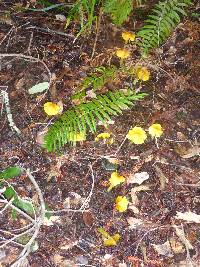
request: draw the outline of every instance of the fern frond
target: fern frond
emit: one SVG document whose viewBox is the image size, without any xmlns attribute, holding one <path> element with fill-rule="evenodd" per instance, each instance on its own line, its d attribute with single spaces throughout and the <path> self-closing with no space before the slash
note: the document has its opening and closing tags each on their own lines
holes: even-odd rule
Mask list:
<svg viewBox="0 0 200 267">
<path fill-rule="evenodd" d="M 45 136 L 45 147 L 49 152 L 54 151 L 65 145 L 67 143 L 74 139 L 73 137 L 77 135 L 77 133 L 85 133 L 89 129 L 92 133 L 96 132 L 97 121 L 101 121 L 105 126 L 107 121 L 111 119 L 110 116 L 113 115 L 117 115 L 122 113 L 122 110 L 130 108 L 134 103 L 136 101 L 144 98 L 146 94 L 144 93 L 136 94 L 130 90 L 126 93 L 121 91 L 113 92 L 109 92 L 104 95 L 100 95 L 92 101 L 87 103 L 83 103 L 68 110 L 49 128 L 47 133 Z"/>
<path fill-rule="evenodd" d="M 133 9 L 133 1 L 131 0 L 105 0 L 103 11 L 108 14 L 110 14 L 113 22 L 114 23 L 119 26 L 121 26 L 127 19 L 129 15 Z"/>
<path fill-rule="evenodd" d="M 136 1 L 130 0 L 105 0 L 104 2 L 103 11 L 111 16 L 113 23 L 117 25 L 117 26 L 121 26 L 127 19 L 130 14 L 133 10 L 134 6 L 137 6 L 143 4 L 141 3 L 147 1 L 145 0 L 134 0 Z"/>
<path fill-rule="evenodd" d="M 185 10 L 191 3 L 193 1 L 189 0 L 166 0 L 155 5 L 155 7 L 153 10 L 151 15 L 149 15 L 143 28 L 138 32 L 137 36 L 141 37 L 142 40 L 140 46 L 141 44 L 141 50 L 143 54 L 148 54 L 149 50 L 155 47 L 157 47 L 165 41 L 169 36 L 172 31 L 180 21 L 181 17 L 181 15 L 186 15 Z"/>
<path fill-rule="evenodd" d="M 85 77 L 79 86 L 76 92 L 72 97 L 73 101 L 74 99 L 83 100 L 86 95 L 86 90 L 91 87 L 94 92 L 100 89 L 110 80 L 114 80 L 117 75 L 118 70 L 116 66 L 112 65 L 107 67 L 102 66 L 94 68 L 94 70 Z"/>
<path fill-rule="evenodd" d="M 92 87 L 94 91 L 98 90 L 98 89 L 103 87 L 109 80 L 109 79 L 114 77 L 117 71 L 117 67 L 113 65 L 111 66 L 105 67 L 103 66 L 95 68 L 92 73 L 87 76 L 83 81 L 80 87 L 82 90 L 86 89 L 90 86 Z"/>
</svg>

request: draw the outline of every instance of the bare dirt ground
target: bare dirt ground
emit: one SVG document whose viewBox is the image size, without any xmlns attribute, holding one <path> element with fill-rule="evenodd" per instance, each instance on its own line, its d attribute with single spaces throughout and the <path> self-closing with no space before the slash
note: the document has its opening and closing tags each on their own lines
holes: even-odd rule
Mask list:
<svg viewBox="0 0 200 267">
<path fill-rule="evenodd" d="M 122 30 L 113 28 L 108 21 L 103 20 L 94 56 L 91 60 L 95 34 L 81 37 L 73 44 L 77 25 L 72 25 L 66 31 L 62 22 L 55 20 L 55 13 L 14 12 L 14 3 L 1 3 L 0 8 L 0 89 L 8 91 L 13 120 L 21 132 L 20 137 L 10 129 L 5 111 L 0 118 L 0 169 L 15 165 L 31 168 L 49 209 L 57 210 L 65 208 L 69 201 L 71 209 L 79 209 L 90 193 L 90 199 L 85 211 L 59 213 L 57 220 L 50 225 L 43 225 L 37 237 L 38 249 L 30 254 L 25 266 L 37 267 L 76 266 L 143 266 L 147 267 L 174 266 L 200 266 L 200 232 L 198 223 L 177 219 L 177 212 L 192 212 L 199 216 L 200 209 L 199 168 L 200 108 L 199 73 L 200 37 L 199 21 L 190 16 L 178 26 L 165 45 L 155 51 L 144 61 L 151 73 L 151 79 L 143 85 L 141 91 L 148 93 L 147 97 L 121 116 L 112 118 L 114 122 L 107 130 L 114 136 L 114 142 L 110 145 L 93 141 L 96 136 L 89 134 L 87 140 L 74 147 L 66 145 L 60 153 L 48 153 L 36 141 L 38 131 L 42 130 L 49 120 L 43 110 L 43 104 L 48 101 L 57 101 L 62 100 L 65 110 L 72 104 L 70 98 L 76 86 L 91 68 L 109 63 L 116 64 L 116 58 L 111 56 L 112 49 L 122 46 L 120 35 Z M 114 154 L 119 161 L 118 172 L 126 177 L 139 172 L 147 172 L 150 178 L 142 184 L 148 188 L 137 192 L 137 211 L 130 208 L 125 213 L 118 213 L 114 208 L 114 199 L 119 195 L 126 195 L 132 201 L 132 188 L 139 185 L 125 184 L 108 193 L 105 182 L 113 171 L 108 169 L 106 157 Z M 160 123 L 165 131 L 158 141 L 158 147 L 151 138 L 145 144 L 138 146 L 131 144 L 127 140 L 121 144 L 131 126 L 139 125 L 146 129 L 154 122 Z M 40 58 L 48 67 L 55 78 L 48 94 L 28 95 L 27 90 L 35 84 L 48 79 L 48 73 L 42 64 L 11 54 L 18 54 Z M 0 249 L 0 266 L 10 266 L 16 259 L 22 248 L 14 244 L 8 244 Z M 24 174 L 15 180 L 11 181 L 20 195 L 38 200 Z M 1 230 L 11 231 L 25 222 L 20 215 L 13 221 L 8 210 L 0 214 Z M 121 238 L 117 246 L 105 247 L 97 230 L 101 226 L 111 234 L 119 233 Z M 138 51 L 133 49 L 131 61 L 139 61 Z M 134 14 L 137 23 L 135 30 L 143 21 Z M 131 30 L 132 21 L 130 21 L 123 28 Z M 137 219 L 139 223 L 134 227 L 130 218 Z M 170 248 L 158 246 L 170 241 Z M 5 19 L 5 11 L 10 11 L 12 15 Z M 98 133 L 105 131 L 104 126 L 99 126 Z M 92 166 L 93 176 L 89 167 Z"/>
</svg>

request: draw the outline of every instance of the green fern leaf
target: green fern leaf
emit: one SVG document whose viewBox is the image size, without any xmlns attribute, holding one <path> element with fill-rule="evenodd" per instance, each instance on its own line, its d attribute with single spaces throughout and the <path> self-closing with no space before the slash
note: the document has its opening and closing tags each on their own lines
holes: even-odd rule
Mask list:
<svg viewBox="0 0 200 267">
<path fill-rule="evenodd" d="M 105 0 L 104 7 L 104 12 L 110 14 L 113 21 L 116 25 L 121 26 L 127 19 L 129 15 L 133 9 L 133 1 L 131 0 Z"/>
<path fill-rule="evenodd" d="M 149 15 L 142 29 L 138 32 L 137 36 L 141 37 L 141 43 L 140 43 L 142 54 L 148 54 L 150 49 L 158 46 L 164 42 L 169 36 L 172 31 L 180 21 L 181 17 L 186 15 L 185 9 L 193 2 L 190 0 L 166 0 L 155 5 L 151 15 Z"/>
<path fill-rule="evenodd" d="M 138 6 L 142 4 L 142 2 L 145 2 L 145 0 L 134 0 L 136 1 L 130 0 L 105 0 L 104 3 L 103 11 L 111 16 L 113 23 L 114 23 L 119 26 L 121 26 L 128 18 L 134 7 L 134 6 Z"/>
<path fill-rule="evenodd" d="M 96 132 L 97 121 L 99 120 L 106 125 L 107 120 L 111 120 L 110 115 L 116 115 L 121 114 L 123 109 L 128 109 L 133 105 L 135 101 L 143 99 L 147 94 L 143 93 L 137 94 L 133 93 L 130 89 L 128 92 L 124 93 L 119 91 L 115 92 L 110 92 L 105 95 L 100 95 L 92 101 L 87 103 L 82 103 L 79 105 L 71 108 L 64 113 L 60 117 L 54 124 L 50 126 L 46 135 L 45 136 L 45 142 L 44 147 L 49 151 L 54 151 L 60 148 L 72 140 L 73 140 L 77 133 L 81 132 L 85 134 L 88 128 L 92 133 Z"/>
</svg>

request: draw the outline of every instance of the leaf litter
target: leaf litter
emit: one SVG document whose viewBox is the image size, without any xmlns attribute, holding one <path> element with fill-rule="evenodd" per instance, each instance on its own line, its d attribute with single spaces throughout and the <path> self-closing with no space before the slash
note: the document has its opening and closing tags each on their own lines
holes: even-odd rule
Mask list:
<svg viewBox="0 0 200 267">
<path fill-rule="evenodd" d="M 198 101 L 196 84 L 198 75 L 195 64 L 198 47 L 196 43 L 198 26 L 190 19 L 178 28 L 164 46 L 158 60 L 152 53 L 152 67 L 140 71 L 139 78 L 148 80 L 142 89 L 149 93 L 149 97 L 129 111 L 107 123 L 107 128 L 99 124 L 98 133 L 111 133 L 113 140 L 109 143 L 103 139 L 95 142 L 95 136 L 90 135 L 89 139 L 73 148 L 66 146 L 62 152 L 64 156 L 48 154 L 33 141 L 39 131 L 48 125 L 42 107 L 47 100 L 57 104 L 61 99 L 65 111 L 70 105 L 70 95 L 87 68 L 91 40 L 83 39 L 75 45 L 66 37 L 44 33 L 34 28 L 32 41 L 28 36 L 29 29 L 18 28 L 16 43 L 3 43 L 2 49 L 9 53 L 14 50 L 24 53 L 30 43 L 29 52 L 34 54 L 33 49 L 37 49 L 56 77 L 52 89 L 36 88 L 35 95 L 27 95 L 33 84 L 38 84 L 38 78 L 46 81 L 44 70 L 27 62 L 10 63 L 6 69 L 3 63 L 0 75 L 2 83 L 8 85 L 11 109 L 14 115 L 13 119 L 24 134 L 22 142 L 14 136 L 2 115 L 1 118 L 1 170 L 18 162 L 22 166 L 28 166 L 37 171 L 37 180 L 45 197 L 45 201 L 54 210 L 66 208 L 79 209 L 90 195 L 89 212 L 67 212 L 65 216 L 51 216 L 42 229 L 38 239 L 39 249 L 29 256 L 29 263 L 34 266 L 81 266 L 77 258 L 93 266 L 138 266 L 169 266 L 178 262 L 183 266 L 189 266 L 193 253 L 199 259 L 199 200 L 198 186 L 192 188 L 192 179 L 188 181 L 189 173 L 191 177 L 197 177 L 199 160 L 199 145 L 193 141 L 198 138 Z M 97 45 L 99 54 L 90 63 L 90 67 L 106 64 L 117 39 L 112 35 L 114 30 L 109 27 L 109 42 L 106 36 L 107 24 L 103 21 L 102 31 Z M 139 138 L 131 135 L 132 144 L 126 138 L 121 148 L 116 152 L 128 131 L 137 125 L 148 134 L 148 127 L 155 124 L 162 125 L 152 137 L 160 138 L 158 148 L 155 144 L 155 138 L 151 138 L 141 131 Z M 108 185 L 103 187 L 101 182 L 111 176 L 112 171 L 118 171 L 126 180 L 107 192 Z M 34 13 L 31 21 L 43 29 L 42 19 L 50 30 L 53 27 L 58 32 L 60 20 L 49 26 L 48 14 Z M 25 196 L 34 196 L 24 177 L 20 176 L 15 183 L 23 184 L 18 191 Z M 120 165 L 113 161 L 112 169 L 103 169 L 99 157 L 103 156 L 120 159 Z M 115 201 L 118 196 L 125 197 L 129 203 L 123 212 L 116 212 Z M 101 225 L 110 236 L 105 239 L 112 244 L 108 247 L 96 231 Z M 175 153 L 174 146 L 180 143 L 182 147 L 185 141 L 192 144 L 181 154 Z M 89 163 L 93 166 L 95 181 L 91 195 L 91 178 L 87 170 Z M 2 227 L 12 227 L 20 223 L 19 218 L 15 223 L 11 220 L 6 221 L 6 215 L 2 222 Z M 193 35 L 191 46 L 185 47 L 183 40 L 187 39 L 188 33 Z M 5 24 L 0 31 L 2 37 L 9 28 Z M 87 98 L 95 98 L 96 92 L 89 90 Z M 10 251 L 16 258 L 19 251 L 13 247 Z M 166 162 L 157 163 L 157 159 L 165 158 Z M 174 204 L 166 209 L 166 202 Z M 189 226 L 195 234 L 191 237 Z M 43 136 L 38 143 L 43 144 Z M 23 43 L 17 41 L 24 37 Z M 177 133 L 183 133 L 184 139 Z M 117 35 L 122 35 L 117 28 Z M 109 59 L 112 64 L 115 59 Z M 118 88 L 123 85 L 118 82 Z M 85 261 L 81 257 L 88 257 Z M 16 89 L 10 92 L 10 88 Z M 167 200 L 163 196 L 168 196 Z"/>
</svg>

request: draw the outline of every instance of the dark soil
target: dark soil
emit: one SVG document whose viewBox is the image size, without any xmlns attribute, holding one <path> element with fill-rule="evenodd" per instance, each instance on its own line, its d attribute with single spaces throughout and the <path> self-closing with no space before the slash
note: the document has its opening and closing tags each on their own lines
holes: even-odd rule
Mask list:
<svg viewBox="0 0 200 267">
<path fill-rule="evenodd" d="M 16 7 L 11 0 L 0 4 L 0 89 L 8 91 L 13 120 L 21 132 L 20 137 L 10 129 L 5 110 L 0 117 L 0 169 L 15 165 L 31 170 L 42 192 L 46 203 L 50 209 L 57 210 L 65 208 L 66 199 L 70 199 L 72 209 L 80 209 L 81 201 L 89 195 L 92 183 L 91 172 L 89 166 L 92 165 L 95 181 L 91 199 L 85 212 L 67 212 L 59 213 L 60 219 L 51 226 L 43 225 L 37 239 L 39 248 L 29 255 L 27 266 L 36 267 L 79 266 L 118 266 L 123 263 L 132 266 L 158 267 L 163 266 L 192 266 L 186 261 L 187 253 L 185 246 L 176 234 L 174 225 L 183 227 L 185 236 L 192 246 L 189 252 L 194 266 L 200 266 L 200 233 L 199 224 L 176 219 L 176 213 L 190 211 L 200 215 L 199 164 L 199 155 L 186 156 L 190 148 L 199 147 L 200 129 L 200 97 L 199 84 L 200 64 L 199 21 L 190 17 L 181 23 L 163 46 L 155 50 L 143 63 L 151 71 L 151 79 L 142 86 L 142 91 L 148 93 L 147 97 L 121 116 L 113 118 L 114 122 L 106 129 L 102 126 L 98 126 L 98 132 L 109 131 L 114 136 L 114 143 L 110 145 L 94 141 L 95 135 L 89 134 L 87 140 L 74 147 L 66 145 L 60 153 L 49 153 L 36 142 L 37 133 L 43 129 L 49 120 L 43 110 L 43 104 L 48 101 L 57 101 L 62 100 L 65 110 L 72 105 L 70 98 L 81 79 L 92 68 L 100 65 L 117 64 L 117 59 L 112 54 L 113 49 L 123 46 L 120 35 L 122 30 L 113 28 L 109 21 L 103 19 L 94 57 L 91 60 L 95 34 L 82 36 L 73 44 L 78 25 L 73 25 L 65 31 L 63 22 L 55 21 L 55 14 L 48 12 L 14 12 Z M 126 177 L 137 172 L 148 172 L 150 178 L 142 184 L 148 186 L 150 190 L 137 192 L 139 214 L 130 209 L 123 213 L 117 212 L 114 208 L 115 198 L 119 195 L 125 195 L 131 200 L 130 193 L 135 184 L 121 185 L 108 193 L 106 183 L 112 172 L 105 168 L 106 156 L 114 155 L 123 141 L 130 127 L 137 125 L 147 129 L 154 122 L 160 123 L 165 131 L 158 141 L 159 148 L 151 138 L 143 145 L 132 145 L 127 139 L 115 157 L 120 161 L 118 172 Z M 48 73 L 42 64 L 25 60 L 16 56 L 2 57 L 2 54 L 23 54 L 39 58 L 46 63 L 51 72 L 55 77 L 51 89 L 46 94 L 29 95 L 27 90 L 37 83 L 48 80 Z M 9 181 L 21 196 L 33 199 L 38 198 L 25 176 Z M 16 259 L 22 249 L 14 244 L 0 249 L 6 256 L 0 256 L 0 266 L 10 266 Z M 14 221 L 10 215 L 10 209 L 0 215 L 2 230 L 10 230 L 21 227 L 24 219 L 20 216 Z M 158 254 L 152 244 L 162 244 L 171 239 L 176 241 L 178 246 L 182 245 L 183 249 L 174 251 L 172 256 Z M 117 246 L 105 247 L 97 230 L 102 227 L 111 234 L 119 233 L 121 238 Z M 135 16 L 133 20 L 137 22 L 134 29 L 132 21 L 127 22 L 123 29 L 136 30 L 145 18 Z M 143 224 L 131 230 L 127 221 L 129 217 L 141 219 Z M 139 61 L 139 52 L 133 47 L 132 58 L 126 63 Z M 167 181 L 162 189 L 159 170 Z M 5 11 L 11 11 L 11 16 L 5 18 Z M 82 198 L 77 204 L 77 196 Z"/>
</svg>

